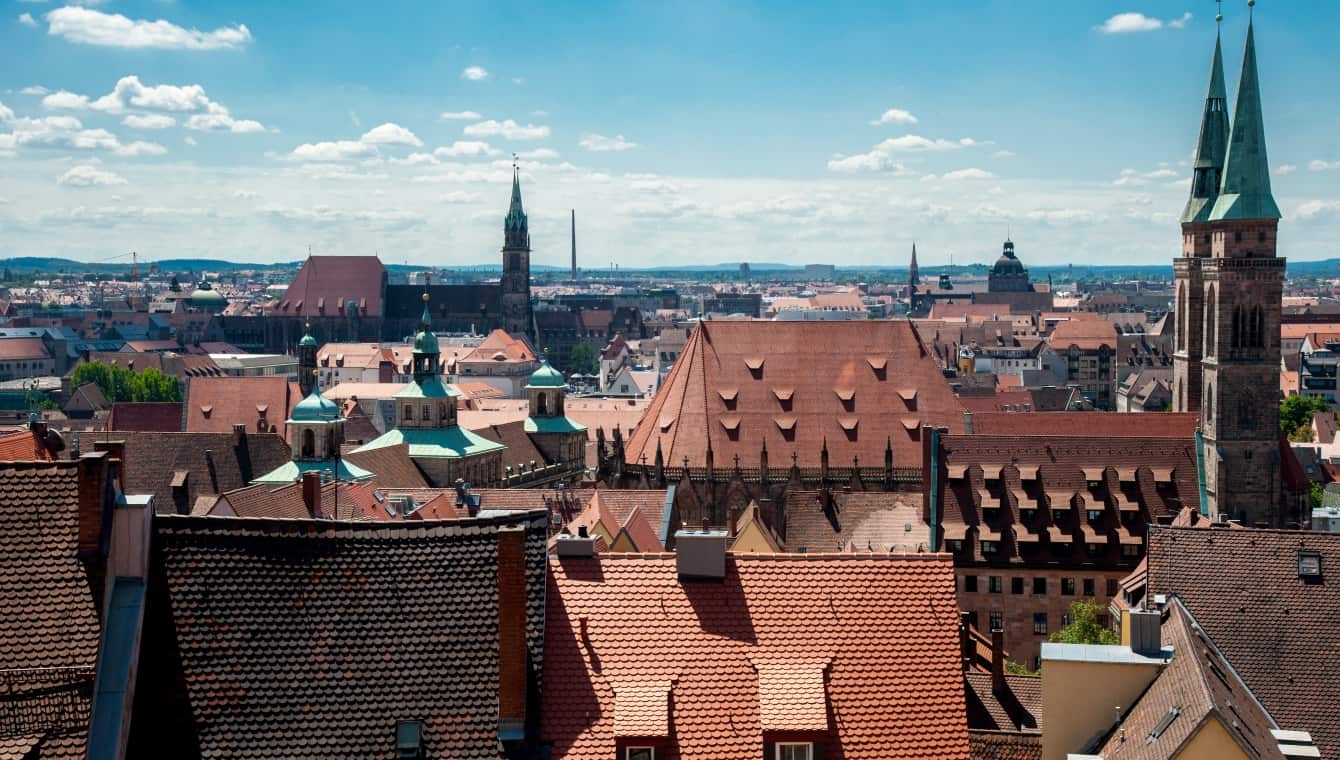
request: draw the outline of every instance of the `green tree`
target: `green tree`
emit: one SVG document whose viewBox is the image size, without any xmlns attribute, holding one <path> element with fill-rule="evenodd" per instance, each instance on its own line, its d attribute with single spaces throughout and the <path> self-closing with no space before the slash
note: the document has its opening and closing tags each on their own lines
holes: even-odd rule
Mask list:
<svg viewBox="0 0 1340 760">
<path fill-rule="evenodd" d="M 1050 637 L 1051 642 L 1082 644 L 1118 644 L 1120 640 L 1116 633 L 1099 623 L 1098 618 L 1103 609 L 1097 602 L 1077 601 L 1071 604 L 1072 622 L 1060 630 L 1053 632 Z"/>
<path fill-rule="evenodd" d="M 1324 497 L 1324 488 L 1319 484 L 1314 482 L 1311 486 L 1310 493 L 1310 505 L 1312 509 L 1317 509 L 1321 507 Z"/>
<path fill-rule="evenodd" d="M 568 359 L 568 369 L 570 373 L 595 374 L 599 369 L 595 350 L 589 344 L 579 343 L 570 351 Z"/>
<path fill-rule="evenodd" d="M 1294 395 L 1287 397 L 1280 402 L 1280 429 L 1292 439 L 1307 434 L 1306 440 L 1310 440 L 1310 436 L 1304 428 L 1309 428 L 1314 413 L 1330 411 L 1330 407 L 1325 399 L 1313 396 Z"/>
<path fill-rule="evenodd" d="M 155 368 L 149 368 L 139 373 L 117 366 L 95 361 L 79 365 L 71 375 L 71 385 L 75 387 L 91 382 L 96 384 L 107 398 L 114 401 L 155 402 L 178 402 L 182 400 L 180 382 L 175 376 L 168 375 Z"/>
</svg>

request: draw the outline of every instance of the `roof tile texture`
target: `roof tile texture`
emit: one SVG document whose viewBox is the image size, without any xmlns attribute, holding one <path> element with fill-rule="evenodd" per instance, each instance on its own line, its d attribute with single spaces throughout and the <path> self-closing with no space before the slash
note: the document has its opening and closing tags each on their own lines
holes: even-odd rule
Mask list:
<svg viewBox="0 0 1340 760">
<path fill-rule="evenodd" d="M 945 556 L 900 558 L 823 555 L 729 555 L 726 578 L 720 583 L 680 583 L 674 555 L 604 555 L 594 559 L 563 560 L 552 566 L 547 598 L 546 661 L 541 737 L 554 743 L 555 757 L 604 760 L 614 755 L 619 685 L 671 681 L 669 759 L 706 757 L 754 758 L 761 755 L 766 722 L 812 728 L 817 722 L 815 671 L 826 674 L 827 758 L 967 758 L 968 750 L 963 682 L 957 655 L 957 619 L 951 564 Z M 804 698 L 759 698 L 771 685 L 782 685 Z"/>
<path fill-rule="evenodd" d="M 794 451 L 801 467 L 817 467 L 825 440 L 834 466 L 848 466 L 856 456 L 864 467 L 881 467 L 890 440 L 896 466 L 921 466 L 920 430 L 906 430 L 903 418 L 946 425 L 953 431 L 962 430 L 962 407 L 909 321 L 788 322 L 732 320 L 702 322 L 697 326 L 656 397 L 626 447 L 625 462 L 653 464 L 659 442 L 666 465 L 679 466 L 686 456 L 692 466 L 704 466 L 708 445 L 713 449 L 716 467 L 725 467 L 737 453 L 745 466 L 757 466 L 762 444 L 766 441 L 772 467 L 783 467 Z M 838 417 L 855 417 L 858 425 L 843 427 Z M 739 389 L 734 398 L 723 398 L 718 389 Z M 905 400 L 898 390 L 915 389 L 915 395 Z"/>
</svg>

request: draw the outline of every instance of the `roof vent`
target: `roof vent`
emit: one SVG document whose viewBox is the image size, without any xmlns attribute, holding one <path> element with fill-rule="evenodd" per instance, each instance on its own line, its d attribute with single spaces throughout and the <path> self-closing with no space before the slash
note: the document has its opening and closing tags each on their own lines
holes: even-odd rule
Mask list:
<svg viewBox="0 0 1340 760">
<path fill-rule="evenodd" d="M 556 538 L 556 547 L 557 555 L 561 558 L 592 558 L 595 554 L 595 538 L 590 536 L 586 526 L 580 526 L 577 535 L 561 534 Z"/>
<path fill-rule="evenodd" d="M 725 576 L 725 556 L 728 539 L 727 532 L 718 530 L 712 530 L 706 527 L 699 530 L 680 530 L 675 533 L 675 542 L 678 575 L 683 580 L 705 580 L 722 581 Z"/>
<path fill-rule="evenodd" d="M 1275 729 L 1271 731 L 1273 738 L 1278 742 L 1277 746 L 1281 754 L 1287 758 L 1318 758 L 1322 756 L 1316 747 L 1310 733 L 1302 731 Z"/>
<path fill-rule="evenodd" d="M 424 722 L 419 720 L 399 720 L 396 725 L 396 758 L 403 760 L 417 760 L 425 757 L 423 746 L 423 734 Z"/>
<path fill-rule="evenodd" d="M 1137 609 L 1128 612 L 1130 636 L 1129 646 L 1132 651 L 1138 654 L 1149 656 L 1159 656 L 1162 652 L 1160 624 L 1162 616 L 1159 611 Z"/>
</svg>

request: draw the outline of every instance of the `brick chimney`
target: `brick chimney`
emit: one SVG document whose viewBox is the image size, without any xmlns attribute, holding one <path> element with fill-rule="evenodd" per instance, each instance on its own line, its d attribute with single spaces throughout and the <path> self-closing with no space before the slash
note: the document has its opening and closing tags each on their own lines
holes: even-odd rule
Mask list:
<svg viewBox="0 0 1340 760">
<path fill-rule="evenodd" d="M 245 445 L 246 441 L 246 425 L 238 423 L 232 426 L 232 443 L 235 449 Z"/>
<path fill-rule="evenodd" d="M 110 531 L 110 504 L 107 498 L 107 481 L 110 458 L 107 452 L 98 451 L 82 455 L 78 462 L 79 513 L 78 518 L 78 546 L 81 554 L 96 555 L 102 553 L 104 536 Z"/>
<path fill-rule="evenodd" d="M 992 682 L 992 693 L 999 698 L 1009 690 L 1006 683 L 1004 667 L 1005 663 L 1004 640 L 1004 630 L 997 628 L 991 630 L 992 648 L 992 662 L 991 666 Z"/>
<path fill-rule="evenodd" d="M 499 528 L 497 535 L 497 579 L 499 634 L 499 739 L 504 741 L 525 739 L 525 724 L 527 715 L 528 655 L 526 644 L 527 611 L 525 547 L 525 529 L 519 526 Z"/>
<path fill-rule="evenodd" d="M 301 486 L 302 490 L 303 501 L 311 517 L 317 519 L 322 518 L 321 509 L 321 491 L 322 487 L 320 471 L 310 470 L 303 473 Z"/>
</svg>

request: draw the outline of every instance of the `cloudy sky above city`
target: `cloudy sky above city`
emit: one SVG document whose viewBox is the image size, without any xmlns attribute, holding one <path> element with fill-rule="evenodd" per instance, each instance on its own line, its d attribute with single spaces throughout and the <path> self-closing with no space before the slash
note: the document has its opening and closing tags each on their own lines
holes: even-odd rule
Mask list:
<svg viewBox="0 0 1340 760">
<path fill-rule="evenodd" d="M 136 249 L 145 260 L 194 256 L 275 263 L 320 254 L 380 254 L 385 262 L 445 266 L 496 263 L 514 153 L 519 157 L 537 264 L 566 265 L 569 209 L 576 212 L 583 268 L 753 261 L 903 266 L 914 239 L 923 264 L 991 262 L 1008 230 L 1027 264 L 1166 263 L 1178 250 L 1177 216 L 1184 201 L 1215 33 L 1215 4 L 1206 0 L 1175 2 L 735 3 L 442 3 L 129 1 L 62 3 L 0 0 L 0 249 L 0 256 L 54 256 L 101 261 Z M 1340 255 L 1340 101 L 1334 97 L 1340 4 L 1260 0 L 1256 30 L 1275 195 L 1284 211 L 1280 254 L 1299 261 Z M 1222 29 L 1230 97 L 1234 98 L 1247 19 L 1246 0 L 1228 0 Z"/>
</svg>

